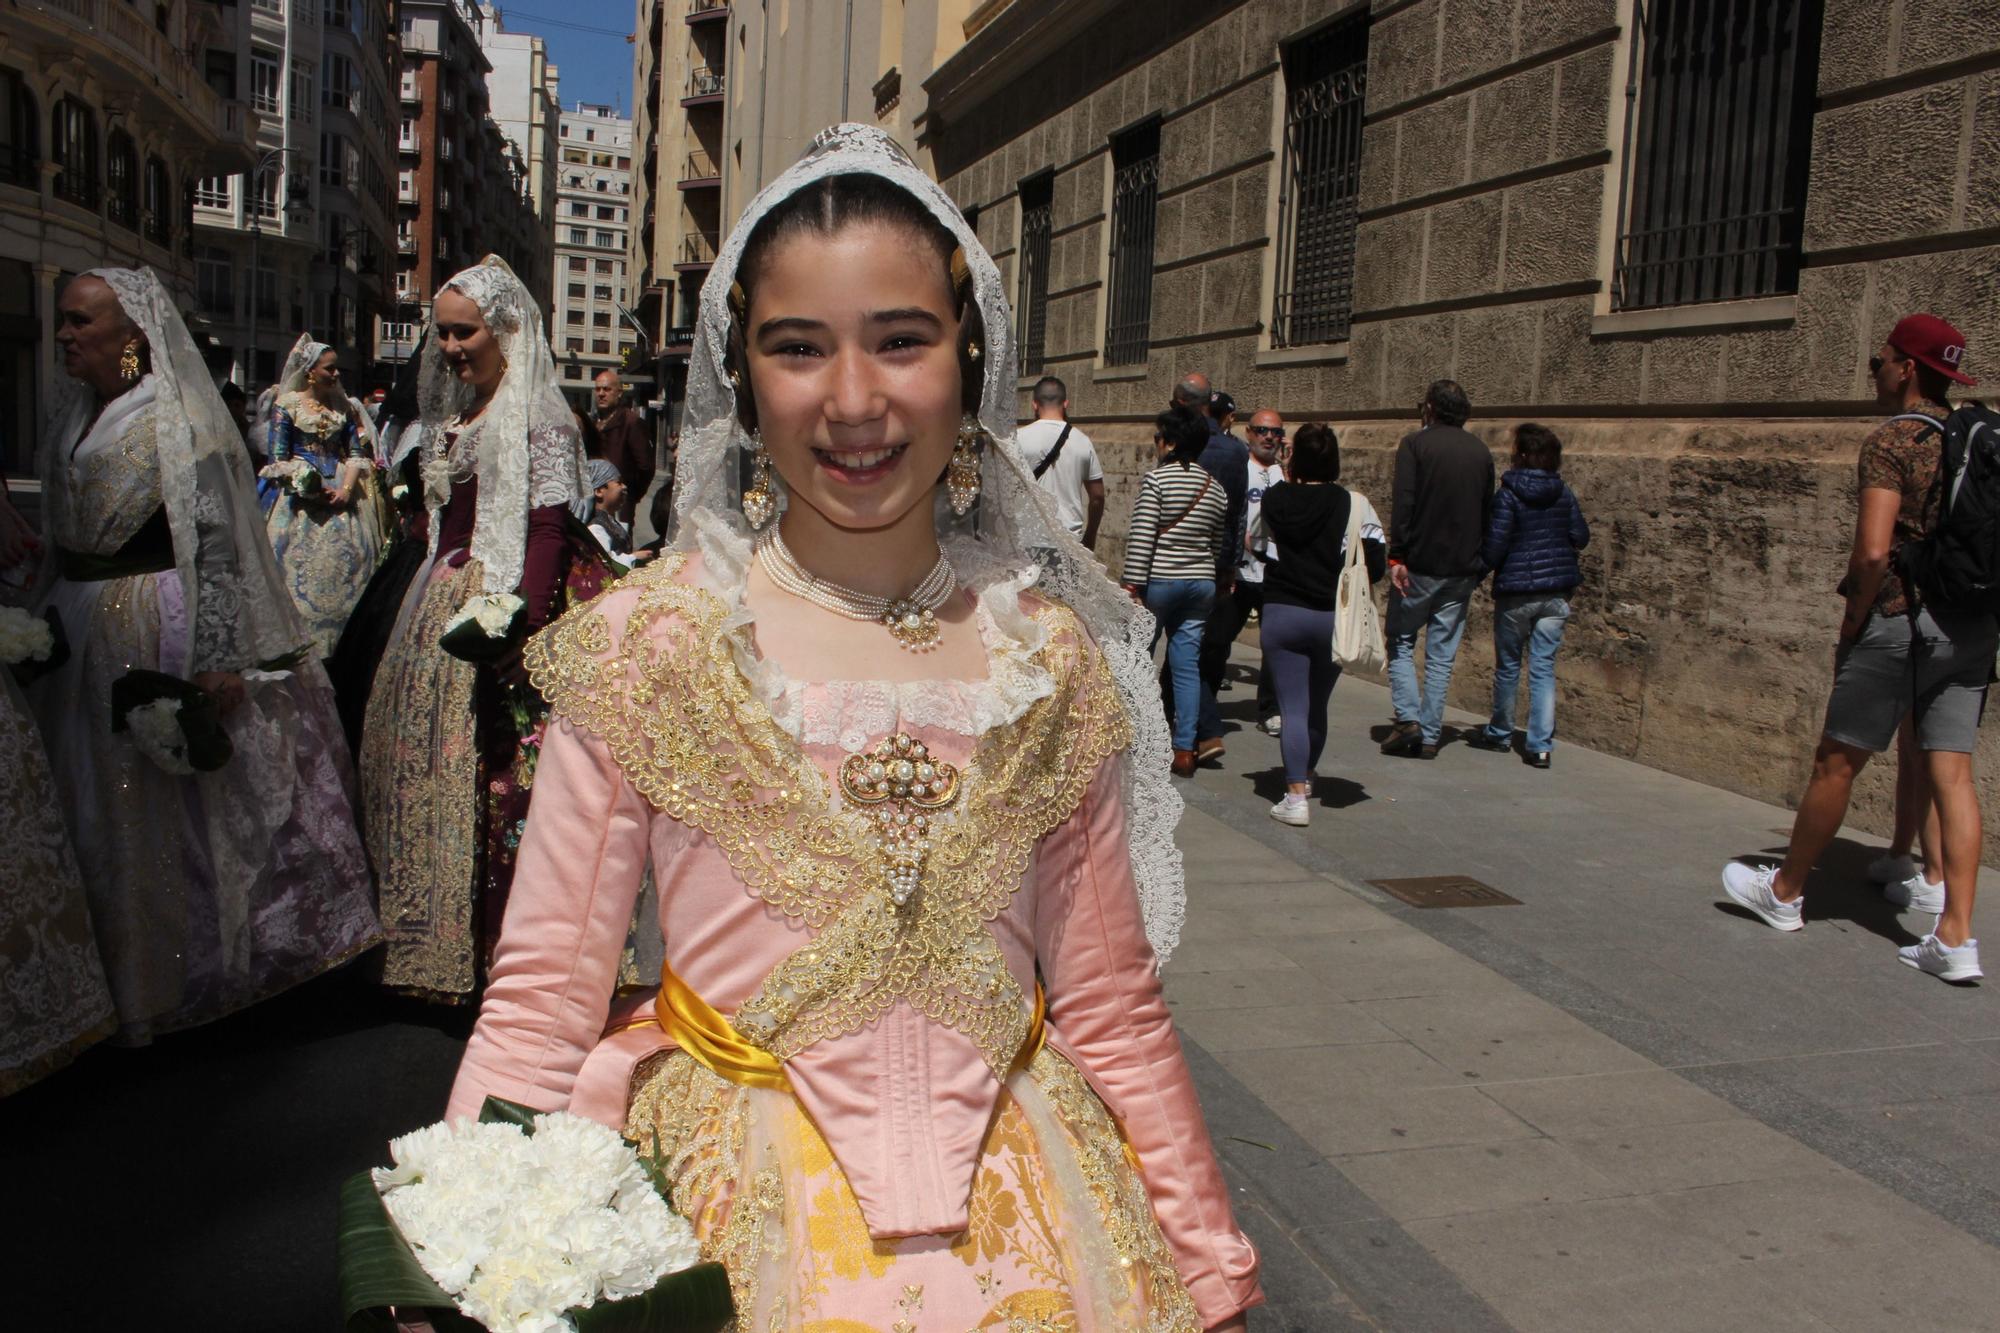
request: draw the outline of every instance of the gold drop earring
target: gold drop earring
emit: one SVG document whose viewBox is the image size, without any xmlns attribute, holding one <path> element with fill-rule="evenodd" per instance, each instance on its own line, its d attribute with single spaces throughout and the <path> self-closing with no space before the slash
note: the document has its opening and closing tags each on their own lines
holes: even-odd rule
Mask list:
<svg viewBox="0 0 2000 1333">
<path fill-rule="evenodd" d="M 750 438 L 754 448 L 752 458 L 753 474 L 752 483 L 741 495 L 741 508 L 745 518 L 753 530 L 760 530 L 767 526 L 775 515 L 776 499 L 772 483 L 769 456 L 758 431 L 753 431 Z"/>
<path fill-rule="evenodd" d="M 136 382 L 140 378 L 141 366 L 139 354 L 140 344 L 135 339 L 124 346 L 119 359 L 119 371 L 123 380 L 128 383 Z"/>
<path fill-rule="evenodd" d="M 971 510 L 981 491 L 981 476 L 978 446 L 982 432 L 977 420 L 971 413 L 966 413 L 962 420 L 947 470 L 946 484 L 949 503 L 954 515 L 963 517 Z"/>
</svg>

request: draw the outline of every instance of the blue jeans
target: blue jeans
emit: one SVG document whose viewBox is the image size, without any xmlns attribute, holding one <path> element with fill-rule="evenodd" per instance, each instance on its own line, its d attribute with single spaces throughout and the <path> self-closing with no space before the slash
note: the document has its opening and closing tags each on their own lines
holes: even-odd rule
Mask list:
<svg viewBox="0 0 2000 1333">
<path fill-rule="evenodd" d="M 1171 722 L 1174 749 L 1193 750 L 1196 740 L 1196 727 L 1202 694 L 1199 671 L 1199 657 L 1204 627 L 1215 600 L 1215 582 L 1211 579 L 1192 580 L 1153 580 L 1146 585 L 1143 602 L 1158 622 L 1154 644 L 1162 633 L 1167 636 L 1167 665 L 1173 685 L 1174 715 Z"/>
<path fill-rule="evenodd" d="M 1524 645 L 1529 655 L 1529 711 L 1526 742 L 1529 753 L 1551 752 L 1555 725 L 1555 663 L 1570 610 L 1565 595 L 1557 593 L 1498 594 L 1495 598 L 1494 650 L 1495 654 L 1493 710 L 1486 732 L 1491 739 L 1511 742 L 1515 704 Z"/>
<path fill-rule="evenodd" d="M 1436 745 L 1441 735 L 1443 711 L 1471 596 L 1481 576 L 1473 575 L 1444 577 L 1410 574 L 1411 590 L 1406 596 L 1391 589 L 1385 630 L 1388 678 L 1396 721 L 1420 723 L 1423 744 Z M 1420 695 L 1414 663 L 1415 644 L 1419 631 L 1425 631 L 1425 671 L 1423 688 Z"/>
</svg>

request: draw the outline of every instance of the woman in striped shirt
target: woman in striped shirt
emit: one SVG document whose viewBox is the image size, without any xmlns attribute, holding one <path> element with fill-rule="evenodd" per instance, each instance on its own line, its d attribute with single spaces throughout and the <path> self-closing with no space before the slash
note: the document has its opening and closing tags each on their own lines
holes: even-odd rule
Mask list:
<svg viewBox="0 0 2000 1333">
<path fill-rule="evenodd" d="M 1166 634 L 1169 672 L 1173 683 L 1173 772 L 1191 778 L 1196 762 L 1194 749 L 1200 689 L 1198 662 L 1204 625 L 1212 607 L 1226 537 L 1227 493 L 1197 461 L 1209 439 L 1205 420 L 1177 406 L 1157 417 L 1154 440 L 1160 461 L 1142 479 L 1129 530 L 1121 583 L 1156 616 L 1156 636 Z"/>
</svg>

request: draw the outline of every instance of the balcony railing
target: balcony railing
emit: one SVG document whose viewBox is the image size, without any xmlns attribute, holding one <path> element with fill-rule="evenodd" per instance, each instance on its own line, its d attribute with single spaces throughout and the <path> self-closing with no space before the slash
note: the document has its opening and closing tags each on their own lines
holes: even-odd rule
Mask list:
<svg viewBox="0 0 2000 1333">
<path fill-rule="evenodd" d="M 396 246 L 398 254 L 409 254 L 414 255 L 417 251 L 417 242 L 414 236 L 399 236 L 396 242 Z"/>
<path fill-rule="evenodd" d="M 53 192 L 56 197 L 83 208 L 94 210 L 98 207 L 101 191 L 100 182 L 85 172 L 64 167 L 55 177 Z"/>
<path fill-rule="evenodd" d="M 690 11 L 684 18 L 685 23 L 690 26 L 727 19 L 731 8 L 725 4 L 704 5 Z"/>
<path fill-rule="evenodd" d="M 684 188 L 697 185 L 704 185 L 720 182 L 720 167 L 716 160 L 706 151 L 697 150 L 686 158 L 679 184 Z"/>
<path fill-rule="evenodd" d="M 23 146 L 11 144 L 0 146 L 0 184 L 9 184 L 34 189 L 39 189 L 39 160 L 35 153 Z"/>
<path fill-rule="evenodd" d="M 715 240 L 707 235 L 699 233 L 688 233 L 682 239 L 678 263 L 685 266 L 708 265 L 714 263 L 717 248 Z"/>
<path fill-rule="evenodd" d="M 697 327 L 692 325 L 670 327 L 666 332 L 664 344 L 669 352 L 678 352 L 685 354 L 691 351 Z"/>
<path fill-rule="evenodd" d="M 689 71 L 683 98 L 684 102 L 704 98 L 721 96 L 725 90 L 725 76 L 723 71 L 704 66 L 697 66 Z"/>
</svg>

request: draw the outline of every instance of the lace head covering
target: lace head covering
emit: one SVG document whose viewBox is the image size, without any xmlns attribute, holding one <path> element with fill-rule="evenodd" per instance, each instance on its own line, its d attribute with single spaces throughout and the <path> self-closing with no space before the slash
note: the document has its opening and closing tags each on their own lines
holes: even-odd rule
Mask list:
<svg viewBox="0 0 2000 1333">
<path fill-rule="evenodd" d="M 307 389 L 308 376 L 322 355 L 334 349 L 329 345 L 314 340 L 310 333 L 301 333 L 288 355 L 276 388 L 279 396 Z"/>
<path fill-rule="evenodd" d="M 236 671 L 289 658 L 311 643 L 282 581 L 255 500 L 255 486 L 236 421 L 213 382 L 207 366 L 171 298 L 153 270 L 107 268 L 84 273 L 109 285 L 126 316 L 143 332 L 149 351 L 155 388 L 156 449 L 161 491 L 192 635 L 187 670 L 190 676 L 207 671 Z M 54 434 L 43 449 L 44 488 L 98 406 L 95 394 L 78 380 L 69 382 L 52 416 Z"/>
<path fill-rule="evenodd" d="M 1151 654 L 1154 619 L 1125 594 L 1055 516 L 1010 447 L 1016 428 L 1016 374 L 1009 308 L 999 271 L 947 194 L 920 170 L 893 139 L 874 127 L 844 123 L 823 131 L 802 159 L 755 196 L 722 246 L 702 291 L 675 477 L 672 549 L 695 550 L 721 534 L 746 543 L 752 536 L 736 501 L 742 462 L 754 446 L 736 411 L 736 398 L 724 365 L 732 327 L 728 298 L 750 236 L 767 213 L 797 192 L 830 175 L 862 174 L 880 177 L 911 195 L 963 248 L 985 339 L 978 421 L 995 445 L 983 450 L 981 499 L 966 517 L 953 516 L 941 484 L 935 502 L 939 535 L 974 540 L 997 557 L 1039 562 L 1038 590 L 1070 607 L 1086 625 L 1117 681 L 1135 738 L 1122 792 L 1132 855 L 1148 937 L 1162 962 L 1177 943 L 1186 905 L 1182 861 L 1172 838 L 1184 806 L 1169 777 L 1170 740 Z"/>
<path fill-rule="evenodd" d="M 254 419 L 252 440 L 268 442 L 271 418 L 279 401 L 291 395 L 309 392 L 309 373 L 325 353 L 336 350 L 332 345 L 314 340 L 309 332 L 300 334 L 289 353 L 278 381 L 259 396 Z M 386 466 L 387 462 L 375 424 L 362 403 L 350 395 L 343 395 L 366 445 L 368 457 L 378 465 Z"/>
<path fill-rule="evenodd" d="M 484 411 L 468 429 L 475 437 L 469 444 L 479 494 L 469 551 L 484 567 L 483 589 L 489 593 L 514 591 L 522 575 L 530 508 L 572 504 L 591 495 L 584 473 L 584 454 L 574 415 L 562 393 L 557 369 L 535 300 L 504 260 L 491 254 L 480 263 L 451 277 L 438 292 L 453 291 L 475 302 L 504 359 L 501 385 Z M 421 422 L 425 425 L 423 470 L 434 552 L 438 529 L 435 516 L 450 497 L 452 465 L 446 430 L 472 402 L 473 391 L 452 373 L 436 337 L 424 340 L 418 390 Z M 468 451 L 468 441 L 456 449 L 462 459 Z"/>
</svg>

